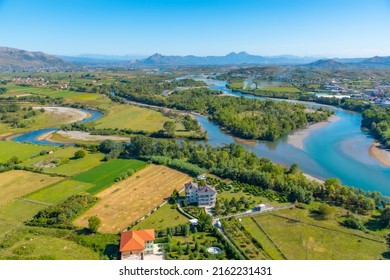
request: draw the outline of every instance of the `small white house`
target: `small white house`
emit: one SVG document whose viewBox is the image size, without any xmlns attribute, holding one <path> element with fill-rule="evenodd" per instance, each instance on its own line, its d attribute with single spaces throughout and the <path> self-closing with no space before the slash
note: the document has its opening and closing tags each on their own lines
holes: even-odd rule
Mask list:
<svg viewBox="0 0 390 280">
<path fill-rule="evenodd" d="M 198 219 L 194 219 L 196 218 L 192 219 L 189 220 L 192 226 L 194 226 L 198 225 Z"/>
<path fill-rule="evenodd" d="M 266 209 L 266 205 L 264 204 L 259 204 L 255 206 L 255 210 L 258 211 L 262 211 Z"/>
</svg>

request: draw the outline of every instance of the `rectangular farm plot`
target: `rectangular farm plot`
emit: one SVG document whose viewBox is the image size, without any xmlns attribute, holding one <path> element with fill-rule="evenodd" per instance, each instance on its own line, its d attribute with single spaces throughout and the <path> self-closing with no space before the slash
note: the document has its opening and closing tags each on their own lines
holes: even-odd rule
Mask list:
<svg viewBox="0 0 390 280">
<path fill-rule="evenodd" d="M 6 204 L 0 206 L 0 242 L 4 236 L 8 233 L 23 226 L 23 222 L 31 218 L 41 210 L 49 206 L 43 204 L 33 203 L 21 200 L 16 200 Z"/>
<path fill-rule="evenodd" d="M 65 180 L 58 183 L 48 186 L 30 194 L 24 197 L 27 199 L 47 203 L 52 203 L 54 204 L 59 203 L 65 200 L 72 195 L 78 194 L 92 187 L 93 185 L 88 183 L 70 180 Z"/>
<path fill-rule="evenodd" d="M 92 194 L 97 193 L 110 185 L 115 182 L 115 180 L 121 173 L 125 172 L 130 169 L 137 170 L 141 169 L 147 165 L 145 162 L 137 160 L 115 159 L 103 164 L 102 164 L 87 171 L 73 178 L 73 180 L 89 183 L 95 185 L 86 191 Z"/>
<path fill-rule="evenodd" d="M 35 191 L 49 185 L 57 182 L 64 179 L 60 177 L 53 177 L 46 175 L 24 171 L 18 170 L 13 170 L 0 174 L 0 205 L 7 203 L 18 197 L 20 197 Z"/>
<path fill-rule="evenodd" d="M 99 231 L 110 233 L 116 233 L 122 231 L 133 222 L 139 219 L 159 205 L 171 195 L 174 189 L 180 190 L 183 189 L 184 183 L 188 182 L 192 179 L 188 175 L 164 166 L 151 165 L 136 173 L 129 178 L 110 187 L 96 195 L 102 200 L 98 204 L 93 207 L 75 221 L 76 226 L 88 227 L 88 218 L 96 215 L 103 221 Z"/>
</svg>

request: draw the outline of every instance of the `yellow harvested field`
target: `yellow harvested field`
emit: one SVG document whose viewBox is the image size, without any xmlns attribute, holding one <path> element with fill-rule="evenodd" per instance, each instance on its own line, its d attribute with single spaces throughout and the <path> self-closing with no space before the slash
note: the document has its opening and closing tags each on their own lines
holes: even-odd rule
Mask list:
<svg viewBox="0 0 390 280">
<path fill-rule="evenodd" d="M 192 178 L 185 174 L 169 168 L 165 166 L 153 165 L 149 166 L 137 172 L 129 178 L 121 182 L 115 184 L 109 188 L 97 194 L 100 199 L 99 203 L 90 209 L 75 221 L 75 225 L 86 227 L 88 226 L 88 218 L 92 216 L 98 216 L 102 222 L 99 231 L 107 233 L 116 233 L 122 231 L 133 222 L 142 217 L 170 197 L 174 189 L 180 190 L 184 188 L 184 183 L 189 182 Z"/>
<path fill-rule="evenodd" d="M 64 179 L 65 178 L 59 177 L 52 177 L 47 175 L 18 170 L 14 170 L 3 173 L 0 173 L 0 205 L 7 203 L 18 197 L 20 197 L 42 188 L 49 185 Z"/>
</svg>

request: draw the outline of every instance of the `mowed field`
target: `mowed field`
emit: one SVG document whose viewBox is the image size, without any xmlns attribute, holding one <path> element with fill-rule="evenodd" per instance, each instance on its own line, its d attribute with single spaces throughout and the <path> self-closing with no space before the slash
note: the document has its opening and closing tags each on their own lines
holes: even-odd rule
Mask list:
<svg viewBox="0 0 390 280">
<path fill-rule="evenodd" d="M 24 171 L 18 170 L 12 170 L 4 173 L 0 173 L 0 205 L 4 204 L 18 197 L 20 197 L 54 183 L 64 179 L 61 177 L 53 177 L 46 175 Z"/>
<path fill-rule="evenodd" d="M 17 156 L 19 159 L 23 161 L 30 158 L 34 156 L 38 156 L 41 150 L 55 150 L 59 149 L 57 147 L 45 146 L 31 144 L 27 144 L 8 141 L 0 141 L 0 162 L 5 162 L 12 158 L 13 156 Z"/>
<path fill-rule="evenodd" d="M 383 237 L 375 234 L 371 234 L 356 230 L 346 228 L 338 224 L 336 220 L 324 220 L 318 221 L 307 215 L 307 210 L 297 209 L 292 210 L 283 210 L 268 214 L 263 214 L 256 216 L 243 218 L 242 220 L 245 227 L 251 234 L 255 238 L 262 244 L 265 251 L 275 259 L 281 259 L 278 247 L 287 259 L 291 259 L 302 260 L 306 259 L 319 260 L 325 260 L 329 259 L 334 260 L 342 259 L 347 260 L 351 259 L 370 260 L 384 259 L 383 253 L 387 251 L 386 245 Z M 266 237 L 264 233 L 268 234 L 271 240 Z"/>
<path fill-rule="evenodd" d="M 97 128 L 108 128 L 129 129 L 136 130 L 153 131 L 157 131 L 164 128 L 163 127 L 164 122 L 169 121 L 169 118 L 165 117 L 162 113 L 150 109 L 142 108 L 130 105 L 118 105 L 110 108 L 108 114 L 101 119 L 95 122 Z"/>
<path fill-rule="evenodd" d="M 171 195 L 174 189 L 180 190 L 184 188 L 184 183 L 188 182 L 192 179 L 187 175 L 178 171 L 169 168 L 165 166 L 151 165 L 141 170 L 125 180 L 115 184 L 109 188 L 97 194 L 101 201 L 96 205 L 90 209 L 75 221 L 76 226 L 88 227 L 88 218 L 92 216 L 97 216 L 102 220 L 102 224 L 98 231 L 110 233 L 116 233 L 122 231 L 133 222 L 142 217 L 164 201 Z"/>
</svg>

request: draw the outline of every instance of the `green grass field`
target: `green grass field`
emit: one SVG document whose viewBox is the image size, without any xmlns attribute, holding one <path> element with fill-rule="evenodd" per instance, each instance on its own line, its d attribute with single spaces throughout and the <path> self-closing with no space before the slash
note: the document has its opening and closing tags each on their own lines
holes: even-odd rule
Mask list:
<svg viewBox="0 0 390 280">
<path fill-rule="evenodd" d="M 49 151 L 50 150 L 55 150 L 59 149 L 57 147 L 37 145 L 31 144 L 20 143 L 8 141 L 0 141 L 0 162 L 5 162 L 7 161 L 14 156 L 17 156 L 20 160 L 24 161 L 31 158 L 31 157 L 38 156 L 40 152 L 40 151 L 45 150 Z"/>
<path fill-rule="evenodd" d="M 52 177 L 47 175 L 35 173 L 19 170 L 11 170 L 0 174 L 0 205 L 6 204 L 15 199 L 42 188 L 57 182 L 64 179 L 61 177 Z"/>
<path fill-rule="evenodd" d="M 293 210 L 283 210 L 275 212 L 275 215 L 269 214 L 261 214 L 253 218 L 271 238 L 273 242 L 282 252 L 289 259 L 342 259 L 347 260 L 351 259 L 374 260 L 384 258 L 383 253 L 388 250 L 383 237 L 372 233 L 366 233 L 356 230 L 348 229 L 339 225 L 335 219 L 321 220 L 316 216 L 311 215 L 307 209 L 295 209 Z M 258 233 L 259 229 L 252 225 L 247 227 L 253 236 L 261 242 L 262 238 Z M 271 246 L 268 242 L 264 244 L 270 250 Z M 290 220 L 282 217 L 292 218 Z"/>
<path fill-rule="evenodd" d="M 282 92 L 293 93 L 300 92 L 300 90 L 294 87 L 284 87 L 280 86 L 282 87 L 267 87 L 261 88 L 261 90 L 270 91 L 278 92 Z"/>
<path fill-rule="evenodd" d="M 243 82 L 234 82 L 230 84 L 230 88 L 235 89 L 242 89 L 244 84 Z"/>
<path fill-rule="evenodd" d="M 136 130 L 153 131 L 157 131 L 163 128 L 164 122 L 170 120 L 161 113 L 154 110 L 143 108 L 138 107 L 130 105 L 118 105 L 112 107 L 107 115 L 100 119 L 95 122 L 96 128 L 108 128 L 129 129 Z"/>
<path fill-rule="evenodd" d="M 12 202 L 5 205 L 0 206 L 0 241 L 4 236 L 5 234 L 9 232 L 19 228 L 23 226 L 23 222 L 32 217 L 36 214 L 41 210 L 47 207 L 46 205 L 36 204 L 19 200 L 17 200 Z"/>
<path fill-rule="evenodd" d="M 18 242 L 9 248 L 0 250 L 0 258 L 4 259 L 39 260 L 43 260 L 47 259 L 54 260 L 99 260 L 99 254 L 90 249 L 80 245 L 75 242 L 54 237 L 48 236 L 38 236 L 31 234 L 27 234 L 24 239 Z"/>
<path fill-rule="evenodd" d="M 178 212 L 175 208 L 170 208 L 175 205 L 167 203 L 161 207 L 153 213 L 148 217 L 143 220 L 138 224 L 132 228 L 133 230 L 154 228 L 156 230 L 165 229 L 169 227 L 173 227 L 184 224 L 189 222 L 189 219 Z"/>
<path fill-rule="evenodd" d="M 70 196 L 83 192 L 92 187 L 93 185 L 89 183 L 70 180 L 66 180 L 56 183 L 41 189 L 25 196 L 25 198 L 37 201 L 56 204 L 61 202 Z"/>
<path fill-rule="evenodd" d="M 259 241 L 262 246 L 264 251 L 268 254 L 271 259 L 277 260 L 281 260 L 285 259 L 283 255 L 279 252 L 277 248 L 272 242 L 266 235 L 256 224 L 251 218 L 252 217 L 245 217 L 243 218 L 242 219 L 241 224 L 248 230 L 255 239 Z"/>
<path fill-rule="evenodd" d="M 105 188 L 109 186 L 114 182 L 116 177 L 129 169 L 138 170 L 146 166 L 147 163 L 137 160 L 114 159 L 106 163 L 102 164 L 87 171 L 73 178 L 73 180 L 89 183 L 95 185 L 91 188 L 86 190 L 88 192 L 94 194 L 101 191 Z"/>
<path fill-rule="evenodd" d="M 48 162 L 56 160 L 60 160 L 62 162 L 60 164 L 54 167 L 44 168 L 44 173 L 54 173 L 69 176 L 73 176 L 90 169 L 102 163 L 101 160 L 103 159 L 104 155 L 100 153 L 92 154 L 88 153 L 84 158 L 78 159 L 73 159 L 74 153 L 81 148 L 72 147 L 68 147 L 58 148 L 52 152 L 54 153 L 32 158 L 32 159 L 23 162 L 23 165 L 30 166 L 39 166 Z M 48 148 L 52 150 L 52 147 Z"/>
</svg>

